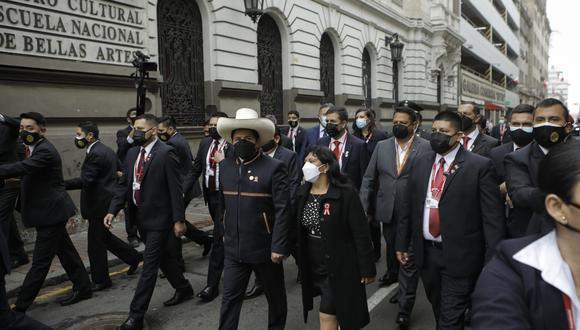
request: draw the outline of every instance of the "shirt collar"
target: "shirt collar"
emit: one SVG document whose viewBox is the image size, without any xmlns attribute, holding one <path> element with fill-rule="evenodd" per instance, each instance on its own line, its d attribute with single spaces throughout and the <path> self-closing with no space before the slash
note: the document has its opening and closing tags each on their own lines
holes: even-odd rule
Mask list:
<svg viewBox="0 0 580 330">
<path fill-rule="evenodd" d="M 274 158 L 274 155 L 276 151 L 278 148 L 278 146 L 277 146 L 270 152 L 266 154 L 272 158 Z"/>
<path fill-rule="evenodd" d="M 99 140 L 97 140 L 95 141 L 89 145 L 88 149 L 87 147 L 87 152 L 85 153 L 89 154 L 91 150 L 91 149 L 93 146 L 94 145 L 99 142 L 101 141 Z"/>
<path fill-rule="evenodd" d="M 348 133 L 345 129 L 345 132 L 344 132 L 342 137 L 341 138 L 337 140 L 333 138 L 331 138 L 331 143 L 334 143 L 334 141 L 338 141 L 342 144 L 344 144 L 346 140 Z"/>
<path fill-rule="evenodd" d="M 470 138 L 470 141 L 475 141 L 475 140 L 478 136 L 480 133 L 478 128 L 476 127 L 471 133 L 466 136 Z"/>
<path fill-rule="evenodd" d="M 443 159 L 444 157 L 445 162 L 448 166 L 454 162 L 460 147 L 461 147 L 461 144 L 457 144 L 457 146 L 451 151 L 444 156 L 437 154 L 436 159 L 436 163 L 439 163 L 442 157 Z"/>
<path fill-rule="evenodd" d="M 545 155 L 547 155 L 549 151 L 550 150 L 546 148 L 538 144 L 538 145 L 544 154 Z"/>
<path fill-rule="evenodd" d="M 151 152 L 151 151 L 154 145 L 157 143 L 158 139 L 157 136 L 154 141 L 145 147 L 141 147 L 141 150 L 145 149 L 147 155 L 148 154 Z"/>
</svg>

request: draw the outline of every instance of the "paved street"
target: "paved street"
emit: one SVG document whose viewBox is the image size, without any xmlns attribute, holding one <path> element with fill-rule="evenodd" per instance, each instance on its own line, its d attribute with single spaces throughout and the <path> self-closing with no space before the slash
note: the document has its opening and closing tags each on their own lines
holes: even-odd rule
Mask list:
<svg viewBox="0 0 580 330">
<path fill-rule="evenodd" d="M 111 269 L 114 285 L 112 289 L 96 293 L 92 299 L 67 307 L 62 307 L 55 302 L 69 289 L 70 281 L 58 286 L 48 287 L 43 290 L 38 302 L 29 310 L 29 315 L 58 329 L 112 329 L 124 320 L 139 276 L 128 277 L 124 272 L 126 266 L 119 266 Z M 172 308 L 165 308 L 162 303 L 174 293 L 165 279 L 158 279 L 157 285 L 146 320 L 150 329 L 217 329 L 221 297 L 208 304 L 201 303 L 197 298 Z M 317 313 L 311 313 L 308 325 L 304 325 L 302 318 L 300 288 L 296 281 L 297 270 L 292 259 L 286 265 L 286 283 L 289 307 L 287 329 L 318 329 Z M 393 287 L 378 290 L 378 284 L 372 284 L 368 288 L 369 301 L 373 301 L 372 305 L 376 305 L 371 312 L 371 324 L 364 329 L 396 329 L 393 321 L 396 315 L 396 307 L 387 302 Z M 194 244 L 189 243 L 184 245 L 184 256 L 186 260 L 187 277 L 197 292 L 205 286 L 208 259 L 201 257 L 201 248 Z M 239 329 L 264 329 L 267 321 L 266 300 L 264 296 L 244 303 Z M 424 289 L 420 288 L 418 301 L 413 318 L 413 329 L 433 329 L 433 321 L 428 303 L 424 297 Z M 380 274 L 384 271 L 384 260 L 379 265 Z"/>
</svg>

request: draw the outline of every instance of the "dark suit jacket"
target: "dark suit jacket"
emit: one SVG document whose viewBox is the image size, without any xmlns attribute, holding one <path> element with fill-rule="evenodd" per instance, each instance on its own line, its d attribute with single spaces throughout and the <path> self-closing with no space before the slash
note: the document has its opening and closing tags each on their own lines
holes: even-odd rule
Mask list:
<svg viewBox="0 0 580 330">
<path fill-rule="evenodd" d="M 38 142 L 29 158 L 25 160 L 0 166 L 0 179 L 21 177 L 20 208 L 24 225 L 28 227 L 40 227 L 58 224 L 65 222 L 76 213 L 76 209 L 69 195 L 66 193 L 62 171 L 62 163 L 61 158 L 55 147 L 47 139 L 43 139 Z"/>
<path fill-rule="evenodd" d="M 555 329 L 569 329 L 561 292 L 557 289 L 543 280 L 540 272 L 536 269 L 513 259 L 515 254 L 540 237 L 536 235 L 518 239 L 506 240 L 499 245 L 497 254 L 486 266 L 480 277 L 472 297 L 472 306 L 473 311 L 471 325 L 472 329 L 528 329 L 532 330 Z"/>
<path fill-rule="evenodd" d="M 3 114 L 4 118 L 4 122 L 0 122 L 0 164 L 5 164 L 15 162 L 18 160 L 17 151 L 20 146 L 18 145 L 17 141 L 19 134 L 20 122 L 13 118 Z"/>
<path fill-rule="evenodd" d="M 341 172 L 347 176 L 351 181 L 356 189 L 359 190 L 361 186 L 363 177 L 369 162 L 370 155 L 367 151 L 366 143 L 362 140 L 347 132 L 348 136 L 344 148 L 345 148 L 342 157 L 342 163 Z M 318 145 L 329 147 L 331 142 L 331 138 L 327 136 L 322 138 L 318 141 Z"/>
<path fill-rule="evenodd" d="M 0 269 L 0 276 L 4 277 L 4 274 L 9 274 L 11 270 L 11 262 L 9 250 L 7 240 L 4 235 L 2 230 L 0 230 Z M 0 301 L 1 303 L 5 303 L 1 301 Z M 0 281 L 2 280 L 1 278 Z"/>
<path fill-rule="evenodd" d="M 439 208 L 441 225 L 443 265 L 451 276 L 477 276 L 481 270 L 485 260 L 489 260 L 499 242 L 505 237 L 505 222 L 499 188 L 491 160 L 466 151 L 460 146 L 455 161 L 455 171 L 447 175 L 442 195 L 439 202 Z M 420 270 L 424 262 L 424 254 L 423 217 L 426 195 L 436 154 L 432 151 L 424 154 L 413 162 L 407 189 L 407 195 L 402 206 L 403 215 L 399 224 L 396 242 L 397 251 L 408 251 L 409 243 L 413 244 L 416 264 Z"/>
<path fill-rule="evenodd" d="M 133 145 L 128 143 L 127 138 L 132 129 L 131 125 L 117 131 L 116 135 L 117 139 L 116 141 L 117 145 L 117 155 L 121 162 L 122 163 L 124 163 L 128 151 Z"/>
<path fill-rule="evenodd" d="M 490 133 L 492 137 L 498 140 L 502 144 L 512 142 L 510 134 L 509 125 L 505 124 L 505 131 L 502 139 L 500 132 L 500 124 L 495 124 L 497 125 L 494 125 Z"/>
<path fill-rule="evenodd" d="M 394 215 L 395 208 L 400 205 L 406 196 L 407 185 L 411 172 L 412 162 L 418 157 L 431 150 L 429 142 L 417 136 L 415 136 L 408 157 L 401 173 L 397 175 L 396 141 L 394 137 L 379 142 L 372 156 L 364 176 L 360 192 L 361 199 L 365 210 L 367 214 L 372 216 L 377 220 L 386 223 L 391 223 Z M 401 212 L 396 212 L 397 216 L 395 223 L 399 222 Z"/>
<path fill-rule="evenodd" d="M 320 132 L 320 124 L 319 124 L 307 129 L 305 133 L 306 135 L 306 142 L 305 149 L 309 146 L 317 143 L 320 138 L 319 136 Z"/>
<path fill-rule="evenodd" d="M 170 139 L 165 143 L 173 147 L 180 161 L 180 170 L 183 186 L 183 193 L 186 195 L 190 195 L 194 197 L 201 195 L 201 189 L 196 181 L 192 180 L 193 170 L 193 156 L 189 144 L 183 135 L 177 133 L 170 137 Z"/>
<path fill-rule="evenodd" d="M 197 181 L 201 175 L 202 179 L 202 188 L 204 199 L 207 204 L 208 201 L 208 195 L 209 193 L 205 179 L 207 164 L 207 159 L 208 153 L 212 143 L 214 142 L 214 139 L 210 137 L 204 137 L 200 142 L 194 162 L 191 181 Z M 234 158 L 234 149 L 230 143 L 226 142 L 223 150 L 226 158 Z"/>
<path fill-rule="evenodd" d="M 86 156 L 81 168 L 81 177 L 76 178 L 65 181 L 65 185 L 67 190 L 81 189 L 81 215 L 86 219 L 102 221 L 108 211 L 111 200 L 117 188 L 118 180 L 117 171 L 122 171 L 122 166 L 117 156 L 113 150 L 99 141 L 93 144 L 89 152 Z"/>
<path fill-rule="evenodd" d="M 117 191 L 110 204 L 109 213 L 116 214 L 128 203 L 126 216 L 142 230 L 153 231 L 170 230 L 176 222 L 185 221 L 185 215 L 179 159 L 174 149 L 161 141 L 157 140 L 143 166 L 143 178 L 141 184 L 141 200 L 139 208 L 133 203 L 133 179 L 134 169 L 141 147 L 134 147 L 129 150 L 124 167 L 124 174 L 121 180 L 121 187 Z"/>
<path fill-rule="evenodd" d="M 500 184 L 501 183 L 505 182 L 505 175 L 504 160 L 506 156 L 514 151 L 514 146 L 513 142 L 509 142 L 493 148 L 490 152 L 489 158 L 493 161 Z"/>
<path fill-rule="evenodd" d="M 490 153 L 493 148 L 499 145 L 499 141 L 491 136 L 487 135 L 482 132 L 480 132 L 475 140 L 471 151 L 479 155 L 489 158 Z"/>
<path fill-rule="evenodd" d="M 273 158 L 281 161 L 287 166 L 288 174 L 289 192 L 291 200 L 294 197 L 296 192 L 301 183 L 302 175 L 301 165 L 299 167 L 296 153 L 282 146 L 278 146 L 274 154 Z"/>
<path fill-rule="evenodd" d="M 307 141 L 306 130 L 304 129 L 300 126 L 298 126 L 295 138 L 294 152 L 296 152 L 298 161 L 300 164 L 303 160 L 305 155 L 304 154 L 306 147 Z M 281 130 L 281 134 L 288 136 L 288 133 L 290 128 L 288 127 L 283 127 Z"/>
<path fill-rule="evenodd" d="M 369 160 L 372 155 L 378 143 L 379 142 L 388 139 L 388 135 L 384 132 L 377 128 L 376 127 L 371 137 L 368 141 L 366 141 L 362 138 L 360 136 L 361 140 L 365 141 L 368 154 L 369 154 Z"/>
<path fill-rule="evenodd" d="M 527 233 L 540 233 L 553 228 L 552 223 L 545 221 L 543 216 L 544 208 L 544 197 L 538 186 L 538 172 L 539 164 L 546 156 L 535 141 L 524 147 L 507 155 L 504 160 L 505 174 L 505 179 L 509 195 L 512 200 L 516 214 L 510 223 L 510 229 L 514 230 L 518 237 L 524 236 Z"/>
<path fill-rule="evenodd" d="M 286 148 L 290 150 L 293 150 L 294 146 L 291 139 L 284 135 L 280 135 L 280 145 L 281 145 Z"/>
</svg>

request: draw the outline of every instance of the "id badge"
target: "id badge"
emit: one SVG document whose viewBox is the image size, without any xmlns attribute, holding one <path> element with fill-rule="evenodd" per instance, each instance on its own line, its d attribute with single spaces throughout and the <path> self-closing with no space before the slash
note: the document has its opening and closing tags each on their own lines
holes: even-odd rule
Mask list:
<svg viewBox="0 0 580 330">
<path fill-rule="evenodd" d="M 427 208 L 436 209 L 438 209 L 438 205 L 439 201 L 433 198 L 429 197 L 426 202 Z"/>
<path fill-rule="evenodd" d="M 140 190 L 140 183 L 138 182 L 133 182 L 133 190 L 135 191 Z"/>
</svg>

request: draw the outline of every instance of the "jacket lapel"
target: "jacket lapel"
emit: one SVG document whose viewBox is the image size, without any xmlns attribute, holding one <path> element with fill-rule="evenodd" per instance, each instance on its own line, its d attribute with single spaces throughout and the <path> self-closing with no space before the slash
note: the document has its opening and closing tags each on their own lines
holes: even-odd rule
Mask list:
<svg viewBox="0 0 580 330">
<path fill-rule="evenodd" d="M 342 156 L 342 165 L 341 170 L 347 169 L 350 158 L 352 158 L 352 142 L 353 136 L 347 133 L 347 136 L 345 145 L 345 149 Z"/>
<path fill-rule="evenodd" d="M 148 156 L 146 156 L 146 158 L 143 164 L 143 180 L 147 174 L 153 159 L 155 157 L 155 153 L 158 148 L 160 141 L 157 141 L 152 148 Z"/>
<path fill-rule="evenodd" d="M 428 161 L 422 162 L 424 163 L 420 165 L 423 166 L 416 172 L 421 173 L 422 182 L 421 180 L 421 189 L 422 195 L 418 196 L 423 204 L 427 195 L 427 191 L 431 174 L 431 170 L 436 157 L 436 154 L 433 152 L 431 152 L 430 156 L 425 159 L 428 159 Z"/>
<path fill-rule="evenodd" d="M 545 155 L 538 144 L 534 141 L 530 147 L 531 147 L 531 155 L 534 159 L 530 162 L 531 176 L 533 182 L 535 186 L 538 186 L 538 176 L 539 164 L 541 160 L 545 158 Z"/>
<path fill-rule="evenodd" d="M 471 149 L 472 152 L 477 153 L 477 151 L 479 151 L 481 143 L 481 141 L 483 138 L 483 134 L 484 133 L 480 132 L 479 133 L 474 142 L 473 141 L 473 146 Z"/>
<path fill-rule="evenodd" d="M 456 176 L 457 176 L 457 173 L 461 171 L 463 166 L 462 166 L 466 156 L 466 152 L 461 145 L 460 147 L 454 161 L 451 165 L 452 165 L 446 173 L 445 175 L 447 176 L 444 185 L 443 191 L 440 199 L 444 198 L 446 192 Z"/>
<path fill-rule="evenodd" d="M 385 145 L 385 149 L 386 147 L 385 153 L 381 153 L 377 155 L 379 156 L 383 154 L 388 157 L 386 162 L 387 166 L 387 170 L 394 176 L 392 177 L 397 177 L 397 152 L 396 143 L 397 143 L 395 138 L 393 138 L 393 143 L 386 143 Z"/>
<path fill-rule="evenodd" d="M 413 141 L 411 146 L 410 147 L 411 149 L 402 169 L 399 175 L 400 176 L 406 173 L 409 169 L 409 164 L 411 164 L 414 157 L 416 156 L 418 148 L 418 138 L 413 138 Z M 396 165 L 395 163 L 395 167 L 396 169 Z"/>
<path fill-rule="evenodd" d="M 542 280 L 540 275 L 538 275 L 539 278 L 537 282 L 540 288 L 539 288 L 542 305 L 544 309 L 543 318 L 545 322 L 545 329 L 568 329 L 567 319 L 564 310 L 564 306 L 561 292 L 551 285 Z"/>
</svg>

